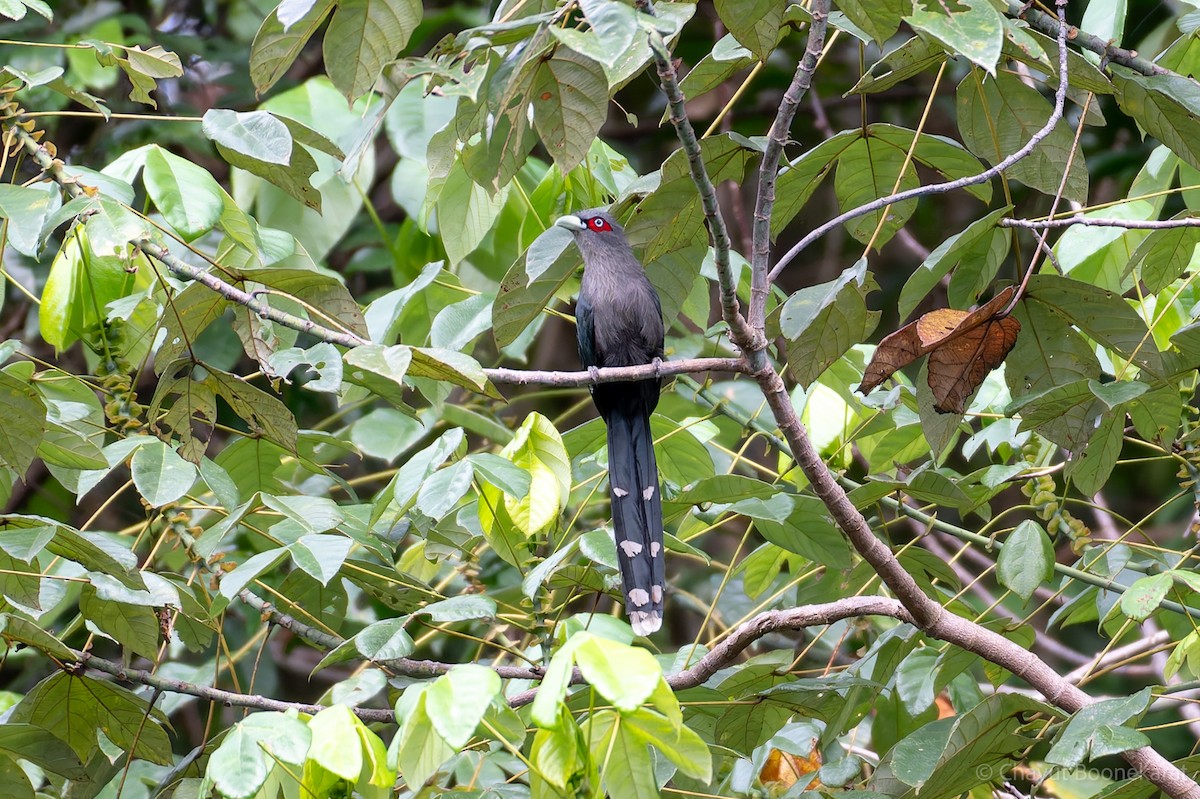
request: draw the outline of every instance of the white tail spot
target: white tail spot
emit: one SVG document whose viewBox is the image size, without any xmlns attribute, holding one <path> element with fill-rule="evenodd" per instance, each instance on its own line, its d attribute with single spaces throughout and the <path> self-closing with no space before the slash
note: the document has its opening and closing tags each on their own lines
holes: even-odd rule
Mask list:
<svg viewBox="0 0 1200 799">
<path fill-rule="evenodd" d="M 655 486 L 651 485 L 646 488 L 642 493 L 643 498 L 646 502 L 653 498 L 655 491 Z"/>
<path fill-rule="evenodd" d="M 663 589 L 661 585 L 653 585 L 651 591 L 651 600 L 655 603 L 662 603 Z"/>
<path fill-rule="evenodd" d="M 628 597 L 630 602 L 637 607 L 641 607 L 649 602 L 649 594 L 644 589 L 636 588 L 628 591 Z"/>
<path fill-rule="evenodd" d="M 660 543 L 656 542 L 650 542 L 650 553 L 652 558 L 657 558 L 661 549 Z"/>
<path fill-rule="evenodd" d="M 627 558 L 632 558 L 640 554 L 643 548 L 641 544 L 629 540 L 620 542 L 619 546 L 622 550 Z"/>
<path fill-rule="evenodd" d="M 628 495 L 628 491 L 617 487 L 613 487 L 612 491 L 615 496 L 619 498 L 622 498 Z"/>
<path fill-rule="evenodd" d="M 634 610 L 629 613 L 631 626 L 635 634 L 639 636 L 647 636 L 661 628 L 662 618 L 661 614 L 655 611 L 640 611 Z"/>
</svg>

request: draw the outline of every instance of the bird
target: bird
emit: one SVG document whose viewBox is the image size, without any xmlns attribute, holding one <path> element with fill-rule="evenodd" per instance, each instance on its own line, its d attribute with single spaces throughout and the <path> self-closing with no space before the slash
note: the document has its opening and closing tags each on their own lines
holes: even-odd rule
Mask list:
<svg viewBox="0 0 1200 799">
<path fill-rule="evenodd" d="M 643 637 L 660 629 L 663 617 L 665 577 L 662 507 L 650 420 L 659 400 L 661 378 L 653 377 L 630 382 L 592 383 L 590 390 L 593 401 L 606 426 L 610 493 L 615 540 L 627 614 L 635 634 Z M 570 231 L 585 265 L 576 307 L 577 336 L 580 361 L 593 376 L 597 368 L 631 366 L 660 362 L 664 352 L 664 326 L 659 297 L 616 219 L 604 209 L 589 209 L 557 218 L 555 225 Z"/>
</svg>

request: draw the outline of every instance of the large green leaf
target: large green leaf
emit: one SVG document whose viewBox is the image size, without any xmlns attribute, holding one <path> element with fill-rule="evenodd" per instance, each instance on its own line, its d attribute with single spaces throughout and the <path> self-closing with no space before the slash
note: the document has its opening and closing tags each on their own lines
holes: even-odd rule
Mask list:
<svg viewBox="0 0 1200 799">
<path fill-rule="evenodd" d="M 385 65 L 392 61 L 407 44 L 422 17 L 422 4 L 417 0 L 339 0 L 336 10 L 325 33 L 323 51 L 327 74 L 348 101 L 353 101 L 371 89 Z"/>
<path fill-rule="evenodd" d="M 777 0 L 716 0 L 715 4 L 716 10 L 722 21 L 738 42 L 750 50 L 760 61 L 764 61 L 774 47 L 778 37 L 786 4 Z"/>
<path fill-rule="evenodd" d="M 259 94 L 267 91 L 287 72 L 309 39 L 319 28 L 328 14 L 336 6 L 336 0 L 317 0 L 311 3 L 299 19 L 285 14 L 286 26 L 277 15 L 283 8 L 267 15 L 259 29 L 251 46 L 249 62 L 250 75 Z"/>
<path fill-rule="evenodd" d="M 119 686 L 83 675 L 70 675 L 63 671 L 57 671 L 29 691 L 13 710 L 9 719 L 14 722 L 31 724 L 51 732 L 66 742 L 85 763 L 99 747 L 97 731 L 101 730 L 112 743 L 142 759 L 162 765 L 171 765 L 171 744 L 162 723 L 165 719 L 142 698 Z"/>
<path fill-rule="evenodd" d="M 884 757 L 868 784 L 870 788 L 894 797 L 932 799 L 947 799 L 999 778 L 1034 738 L 1034 733 L 1024 734 L 1025 720 L 1028 714 L 1049 711 L 1048 707 L 1032 699 L 1015 694 L 998 694 L 989 697 L 966 713 L 927 724 L 902 740 Z"/>
<path fill-rule="evenodd" d="M 905 164 L 905 153 L 877 138 L 859 138 L 840 154 L 835 175 L 834 189 L 841 209 L 848 210 L 891 194 L 916 188 L 920 183 L 914 164 L 910 162 L 901 176 L 901 169 Z M 852 237 L 864 244 L 870 241 L 878 226 L 880 230 L 874 246 L 881 247 L 901 228 L 905 225 L 916 209 L 916 199 L 910 199 L 847 221 L 846 228 Z"/>
<path fill-rule="evenodd" d="M 581 162 L 587 154 L 597 133 L 607 117 L 607 84 L 603 68 L 594 61 L 569 49 L 558 48 L 552 58 L 540 64 L 534 86 L 534 124 L 543 143 L 563 173 L 568 172 Z"/>
<path fill-rule="evenodd" d="M 957 93 L 957 113 L 959 129 L 967 146 L 977 155 L 994 164 L 1025 146 L 1033 134 L 1045 126 L 1053 109 L 1049 102 L 1036 90 L 1026 85 L 1014 75 L 1002 71 L 992 79 L 975 69 L 960 83 Z M 1066 124 L 1060 121 L 1051 132 L 1028 156 L 1010 167 L 1007 172 L 1010 176 L 1047 195 L 1057 195 L 1072 150 L 1074 138 Z M 1072 158 L 1063 197 L 1081 204 L 1087 203 L 1088 175 L 1082 152 Z"/>
<path fill-rule="evenodd" d="M 1129 304 L 1117 294 L 1079 281 L 1052 275 L 1037 275 L 1030 279 L 1026 295 L 1045 304 L 1055 313 L 1079 328 L 1095 341 L 1113 351 L 1155 377 L 1163 376 L 1162 357 L 1143 320 Z"/>
<path fill-rule="evenodd" d="M 797 291 L 781 306 L 779 320 L 780 330 L 787 341 L 788 366 L 793 376 L 801 386 L 807 387 L 853 346 L 861 342 L 871 333 L 878 321 L 879 312 L 867 310 L 866 297 L 878 287 L 866 271 L 867 259 L 862 259 L 835 280 Z"/>
<path fill-rule="evenodd" d="M 916 30 L 929 34 L 945 45 L 948 51 L 962 55 L 991 74 L 995 74 L 1004 39 L 1004 26 L 1002 16 L 988 0 L 967 0 L 959 6 L 964 10 L 952 10 L 947 6 L 934 2 L 918 3 L 912 13 L 904 20 Z"/>
</svg>

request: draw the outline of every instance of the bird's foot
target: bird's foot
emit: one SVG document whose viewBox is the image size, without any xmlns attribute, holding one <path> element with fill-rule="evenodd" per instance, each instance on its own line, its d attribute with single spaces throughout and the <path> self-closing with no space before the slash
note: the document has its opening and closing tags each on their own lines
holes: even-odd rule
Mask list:
<svg viewBox="0 0 1200 799">
<path fill-rule="evenodd" d="M 587 370 L 590 380 L 594 383 L 599 382 L 600 376 L 598 367 L 594 366 L 587 366 Z"/>
<path fill-rule="evenodd" d="M 661 357 L 656 356 L 651 362 L 654 368 L 653 374 L 655 378 L 662 378 L 662 373 L 663 361 Z"/>
</svg>

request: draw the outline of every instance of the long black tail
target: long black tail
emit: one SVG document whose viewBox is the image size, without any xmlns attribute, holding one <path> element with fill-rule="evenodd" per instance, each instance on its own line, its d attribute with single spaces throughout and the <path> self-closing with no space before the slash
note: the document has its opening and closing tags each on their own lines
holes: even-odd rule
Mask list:
<svg viewBox="0 0 1200 799">
<path fill-rule="evenodd" d="M 665 579 L 664 574 L 663 527 L 660 491 L 650 423 L 650 411 L 644 404 L 635 402 L 611 409 L 606 416 L 610 490 L 617 553 L 624 590 L 626 610 L 635 634 L 647 635 L 659 629 L 662 622 Z"/>
</svg>

